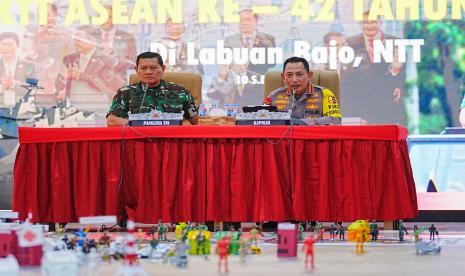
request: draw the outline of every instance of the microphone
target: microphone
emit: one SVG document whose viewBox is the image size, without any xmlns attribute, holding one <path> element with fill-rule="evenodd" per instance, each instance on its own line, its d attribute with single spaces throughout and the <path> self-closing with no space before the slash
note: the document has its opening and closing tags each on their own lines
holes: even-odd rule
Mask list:
<svg viewBox="0 0 465 276">
<path fill-rule="evenodd" d="M 292 89 L 292 94 L 291 109 L 290 107 L 291 113 L 291 125 L 301 125 L 300 119 L 296 118 L 293 117 L 293 113 L 295 106 L 295 91 L 296 90 Z"/>
<path fill-rule="evenodd" d="M 291 106 L 290 111 L 291 109 L 291 116 L 292 118 L 292 113 L 294 109 L 295 105 L 294 107 L 295 103 L 295 91 L 294 89 L 290 90 L 292 91 L 292 95 Z"/>
<path fill-rule="evenodd" d="M 139 108 L 139 113 L 143 113 L 141 112 L 141 108 L 144 102 L 145 98 L 148 88 L 148 84 L 142 83 L 142 88 L 144 92 L 143 98 L 142 99 L 141 104 Z"/>
</svg>

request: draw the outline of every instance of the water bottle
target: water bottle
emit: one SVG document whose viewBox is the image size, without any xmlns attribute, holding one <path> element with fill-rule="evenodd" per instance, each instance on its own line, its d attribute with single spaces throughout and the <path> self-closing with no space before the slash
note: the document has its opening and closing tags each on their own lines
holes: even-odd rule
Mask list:
<svg viewBox="0 0 465 276">
<path fill-rule="evenodd" d="M 210 113 L 212 110 L 217 108 L 217 104 L 216 103 L 212 103 L 214 104 L 211 104 L 209 109 L 208 112 L 209 116 L 210 114 Z"/>
<path fill-rule="evenodd" d="M 202 116 L 207 116 L 207 108 L 205 104 L 200 104 L 199 109 L 199 116 L 204 117 Z"/>
<path fill-rule="evenodd" d="M 225 103 L 223 107 L 224 111 L 225 110 L 227 114 L 227 116 L 233 116 L 231 115 L 232 113 L 232 109 L 230 105 L 231 104 Z"/>
<path fill-rule="evenodd" d="M 233 105 L 232 103 L 232 115 L 234 116 L 238 114 L 239 114 L 240 110 L 239 112 L 239 108 L 238 104 L 234 103 Z"/>
</svg>

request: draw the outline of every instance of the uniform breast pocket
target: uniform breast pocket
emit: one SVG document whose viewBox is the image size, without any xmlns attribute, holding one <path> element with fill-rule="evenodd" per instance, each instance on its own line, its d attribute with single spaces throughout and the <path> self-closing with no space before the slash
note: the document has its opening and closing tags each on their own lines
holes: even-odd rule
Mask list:
<svg viewBox="0 0 465 276">
<path fill-rule="evenodd" d="M 141 113 L 147 113 L 151 111 L 152 109 L 151 105 L 150 105 L 147 103 L 135 102 L 133 102 L 129 104 L 129 107 L 132 114 Z"/>
</svg>

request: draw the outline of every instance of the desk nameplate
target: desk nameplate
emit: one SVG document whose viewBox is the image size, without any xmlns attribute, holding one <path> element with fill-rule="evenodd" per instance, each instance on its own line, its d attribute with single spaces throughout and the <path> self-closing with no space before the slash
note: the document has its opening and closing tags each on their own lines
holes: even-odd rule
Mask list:
<svg viewBox="0 0 465 276">
<path fill-rule="evenodd" d="M 180 120 L 133 120 L 129 121 L 129 123 L 130 126 L 178 126 L 182 124 L 182 121 Z"/>
<path fill-rule="evenodd" d="M 284 125 L 288 125 L 290 124 L 290 120 L 274 120 L 266 119 L 263 119 L 259 120 L 236 120 L 237 125 L 245 125 L 264 126 L 269 126 Z"/>
</svg>

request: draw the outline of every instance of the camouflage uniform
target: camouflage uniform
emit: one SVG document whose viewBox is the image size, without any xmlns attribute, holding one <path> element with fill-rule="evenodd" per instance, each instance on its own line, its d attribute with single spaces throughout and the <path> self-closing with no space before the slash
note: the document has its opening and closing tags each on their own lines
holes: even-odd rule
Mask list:
<svg viewBox="0 0 465 276">
<path fill-rule="evenodd" d="M 148 88 L 144 99 L 144 96 L 144 91 L 140 82 L 136 84 L 125 86 L 117 90 L 117 93 L 114 97 L 110 108 L 107 115 L 114 115 L 123 118 L 128 118 L 128 111 L 132 114 L 141 113 L 147 113 L 155 109 L 163 112 L 167 112 L 171 109 L 182 109 L 184 112 L 184 118 L 190 119 L 198 115 L 198 109 L 195 104 L 195 100 L 188 90 L 181 86 L 174 83 L 161 80 L 159 86 Z"/>
<path fill-rule="evenodd" d="M 340 124 L 342 116 L 339 107 L 338 101 L 332 92 L 328 89 L 322 87 L 309 84 L 307 91 L 298 99 L 292 100 L 292 95 L 287 87 L 282 87 L 277 89 L 270 93 L 268 97 L 265 100 L 265 104 L 276 106 L 279 111 L 285 111 L 293 109 L 291 117 L 301 119 L 305 124 L 309 125 Z"/>
</svg>

